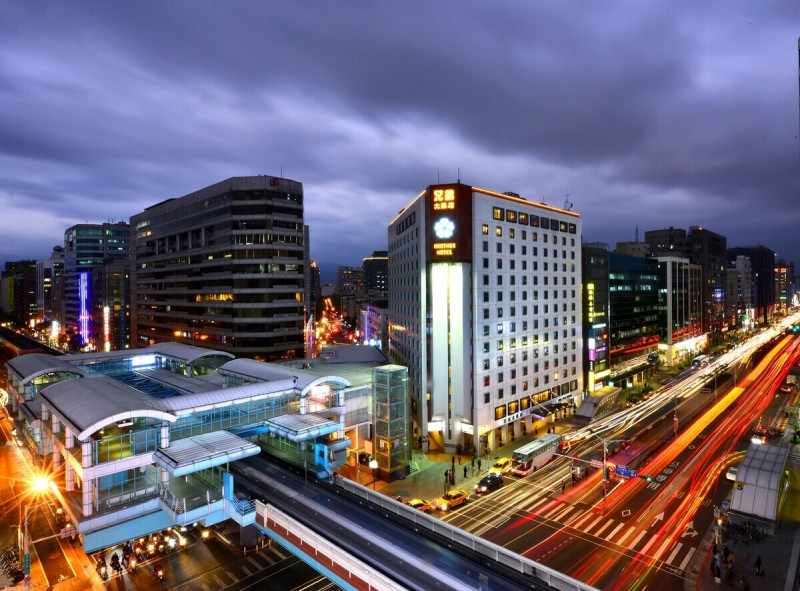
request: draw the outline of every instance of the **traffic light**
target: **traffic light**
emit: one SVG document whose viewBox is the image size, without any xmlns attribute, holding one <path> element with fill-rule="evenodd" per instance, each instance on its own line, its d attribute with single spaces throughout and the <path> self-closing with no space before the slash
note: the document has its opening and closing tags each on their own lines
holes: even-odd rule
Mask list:
<svg viewBox="0 0 800 591">
<path fill-rule="evenodd" d="M 638 477 L 643 479 L 649 482 L 652 482 L 653 478 L 650 476 L 642 475 L 638 475 Z"/>
</svg>

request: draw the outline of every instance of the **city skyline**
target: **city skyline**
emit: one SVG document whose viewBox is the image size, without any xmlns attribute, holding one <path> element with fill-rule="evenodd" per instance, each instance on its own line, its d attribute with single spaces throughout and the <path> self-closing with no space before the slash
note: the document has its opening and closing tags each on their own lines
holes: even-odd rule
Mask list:
<svg viewBox="0 0 800 591">
<path fill-rule="evenodd" d="M 624 6 L 582 6 L 580 12 L 515 4 L 499 8 L 473 3 L 390 6 L 283 5 L 277 10 L 253 2 L 225 8 L 209 3 L 192 4 L 193 10 L 146 1 L 129 6 L 87 2 L 78 9 L 37 3 L 4 6 L 0 104 L 4 110 L 0 196 L 0 261 L 47 258 L 72 224 L 124 220 L 146 208 L 233 176 L 262 174 L 286 177 L 303 183 L 312 255 L 328 277 L 334 265 L 357 265 L 374 250 L 386 250 L 386 229 L 399 210 L 428 185 L 458 180 L 478 187 L 514 191 L 533 201 L 562 208 L 568 200 L 583 219 L 583 239 L 588 242 L 630 241 L 652 228 L 703 226 L 728 238 L 728 247 L 763 244 L 788 261 L 800 261 L 792 223 L 798 216 L 797 6 L 785 0 L 731 8 L 728 4 Z"/>
</svg>

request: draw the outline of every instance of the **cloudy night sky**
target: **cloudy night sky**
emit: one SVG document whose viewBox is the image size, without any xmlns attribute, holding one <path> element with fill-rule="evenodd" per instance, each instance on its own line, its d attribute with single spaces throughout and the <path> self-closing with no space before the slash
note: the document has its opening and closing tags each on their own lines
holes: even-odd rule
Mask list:
<svg viewBox="0 0 800 591">
<path fill-rule="evenodd" d="M 320 262 L 325 280 L 338 264 L 356 265 L 373 251 L 387 248 L 387 223 L 428 184 L 457 180 L 495 191 L 514 191 L 532 200 L 562 207 L 567 198 L 582 217 L 585 242 L 626 242 L 652 228 L 702 226 L 727 236 L 729 246 L 762 244 L 800 265 L 800 168 L 798 136 L 798 46 L 800 2 L 788 0 L 680 2 L 456 2 L 4 2 L 0 9 L 0 261 L 46 258 L 71 224 L 125 219 L 166 198 L 178 197 L 234 175 L 281 175 L 303 183 L 312 257 Z"/>
</svg>

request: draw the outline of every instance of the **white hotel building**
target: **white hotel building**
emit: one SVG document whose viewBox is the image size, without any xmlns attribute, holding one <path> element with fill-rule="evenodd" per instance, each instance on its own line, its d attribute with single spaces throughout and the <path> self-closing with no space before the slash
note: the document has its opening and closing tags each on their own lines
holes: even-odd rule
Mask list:
<svg viewBox="0 0 800 591">
<path fill-rule="evenodd" d="M 411 428 L 415 438 L 450 453 L 459 443 L 466 452 L 487 443 L 492 449 L 532 430 L 532 420 L 550 417 L 550 412 L 563 404 L 579 403 L 582 391 L 581 280 L 581 219 L 577 213 L 529 201 L 514 194 L 502 194 L 460 184 L 428 186 L 389 225 L 389 356 L 397 363 L 408 366 L 411 402 Z"/>
</svg>

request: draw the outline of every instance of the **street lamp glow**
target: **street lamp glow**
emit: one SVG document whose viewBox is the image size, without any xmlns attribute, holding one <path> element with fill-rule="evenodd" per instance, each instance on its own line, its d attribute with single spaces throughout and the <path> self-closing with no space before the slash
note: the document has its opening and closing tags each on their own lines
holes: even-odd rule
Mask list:
<svg viewBox="0 0 800 591">
<path fill-rule="evenodd" d="M 41 476 L 34 479 L 33 484 L 33 489 L 38 492 L 42 492 L 48 488 L 49 482 L 47 478 Z"/>
</svg>

